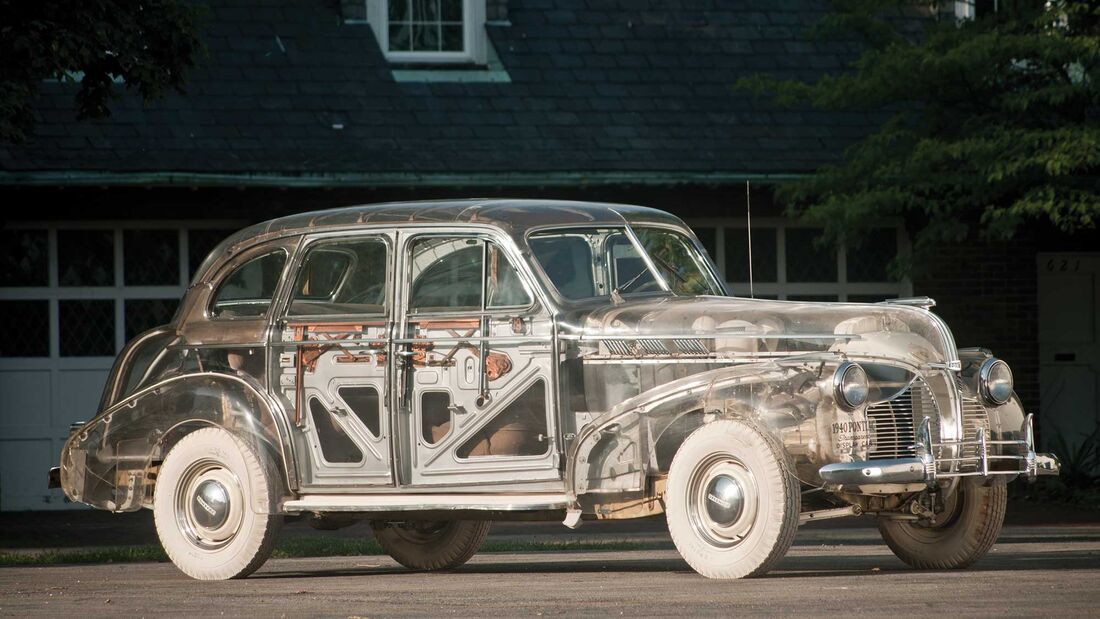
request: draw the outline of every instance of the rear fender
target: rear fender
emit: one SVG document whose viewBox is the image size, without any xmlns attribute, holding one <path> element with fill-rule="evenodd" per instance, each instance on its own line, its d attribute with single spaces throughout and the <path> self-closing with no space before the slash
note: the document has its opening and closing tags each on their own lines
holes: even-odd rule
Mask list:
<svg viewBox="0 0 1100 619">
<path fill-rule="evenodd" d="M 69 499 L 112 511 L 134 511 L 151 502 L 156 467 L 177 439 L 197 428 L 211 426 L 224 428 L 243 440 L 258 453 L 267 453 L 274 469 L 268 473 L 279 475 L 286 492 L 298 486 L 288 422 L 281 409 L 250 376 L 216 372 L 202 372 L 171 377 L 129 396 L 90 421 L 66 442 L 61 454 L 61 485 Z M 270 513 L 278 504 L 252 504 L 257 513 Z"/>
</svg>

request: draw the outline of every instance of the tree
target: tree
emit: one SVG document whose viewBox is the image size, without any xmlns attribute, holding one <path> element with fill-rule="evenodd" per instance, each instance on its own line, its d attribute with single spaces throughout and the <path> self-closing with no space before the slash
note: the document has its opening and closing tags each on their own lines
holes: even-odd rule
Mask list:
<svg viewBox="0 0 1100 619">
<path fill-rule="evenodd" d="M 168 90 L 182 92 L 187 71 L 194 67 L 202 48 L 197 35 L 200 8 L 179 0 L 93 0 L 76 2 L 11 0 L 0 0 L 0 14 L 4 15 L 0 29 L 0 140 L 14 142 L 23 141 L 34 128 L 33 103 L 43 81 L 52 79 L 76 83 L 75 106 L 79 119 L 101 118 L 110 115 L 108 104 L 115 96 L 115 79 L 120 80 L 126 89 L 138 92 L 146 103 L 159 98 Z"/>
<path fill-rule="evenodd" d="M 1095 226 L 1100 215 L 1098 172 L 1100 161 L 1100 3 L 1093 1 L 1000 0 L 998 9 L 964 21 L 943 13 L 936 2 L 909 0 L 837 0 L 830 15 L 812 29 L 812 36 L 856 36 L 864 47 L 846 71 L 811 82 L 787 81 L 759 75 L 741 80 L 737 86 L 774 97 L 781 105 L 809 105 L 820 109 L 870 112 L 884 121 L 866 137 L 848 148 L 840 162 L 822 167 L 813 175 L 779 188 L 778 196 L 792 215 L 824 226 L 827 241 L 857 244 L 872 223 L 885 217 L 903 217 L 912 227 L 915 252 L 927 251 L 940 242 L 959 242 L 974 232 L 984 239 L 1008 239 L 1029 222 L 1045 220 L 1066 233 Z"/>
</svg>

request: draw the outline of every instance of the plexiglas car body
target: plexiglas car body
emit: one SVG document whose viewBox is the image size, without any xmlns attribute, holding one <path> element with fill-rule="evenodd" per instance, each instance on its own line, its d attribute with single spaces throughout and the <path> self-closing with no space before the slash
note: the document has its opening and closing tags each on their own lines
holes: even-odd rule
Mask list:
<svg viewBox="0 0 1100 619">
<path fill-rule="evenodd" d="M 687 437 L 720 421 L 762 437 L 795 490 L 794 521 L 868 512 L 903 522 L 936 523 L 965 478 L 986 486 L 1022 474 L 1057 473 L 1057 460 L 1034 452 L 1030 423 L 1003 372 L 984 349 L 957 350 L 949 328 L 930 310 L 930 300 L 904 300 L 878 304 L 788 302 L 730 298 L 706 253 L 685 223 L 665 212 L 636 206 L 527 200 L 467 200 L 352 207 L 285 217 L 244 229 L 224 241 L 201 265 L 172 323 L 136 337 L 118 357 L 96 417 L 74 430 L 61 455 L 60 484 L 71 499 L 116 512 L 154 506 L 162 464 L 175 445 L 202 427 L 224 429 L 258 456 L 273 493 L 255 492 L 247 480 L 194 483 L 175 492 L 181 527 L 202 538 L 207 515 L 222 523 L 226 503 L 243 500 L 252 514 L 312 514 L 317 523 L 334 525 L 362 517 L 378 522 L 505 518 L 560 518 L 573 527 L 585 518 L 628 518 L 669 512 L 669 472 Z M 693 530 L 719 550 L 735 546 L 765 524 L 766 476 L 733 449 L 726 472 L 684 465 L 692 478 L 676 490 Z"/>
</svg>

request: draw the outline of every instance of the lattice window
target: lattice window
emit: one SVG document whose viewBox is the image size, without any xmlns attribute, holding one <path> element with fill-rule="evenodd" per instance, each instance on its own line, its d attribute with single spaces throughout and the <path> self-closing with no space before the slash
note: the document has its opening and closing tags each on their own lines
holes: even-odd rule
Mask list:
<svg viewBox="0 0 1100 619">
<path fill-rule="evenodd" d="M 888 263 L 906 250 L 905 237 L 900 226 L 875 228 L 858 248 L 836 250 L 832 247 L 818 248 L 814 243 L 821 230 L 792 225 L 787 220 L 773 217 L 753 219 L 752 238 L 753 296 L 757 298 L 816 301 L 873 302 L 912 295 L 912 285 L 907 279 L 895 279 L 888 273 Z M 726 280 L 730 292 L 736 296 L 750 297 L 748 239 L 744 222 L 732 219 L 715 219 L 689 222 Z"/>
<path fill-rule="evenodd" d="M 123 232 L 124 263 L 124 283 L 129 286 L 171 285 L 179 285 L 179 233 L 171 228 L 161 230 L 127 230 Z"/>
<path fill-rule="evenodd" d="M 4 331 L 4 335 L 0 340 L 0 357 L 49 357 L 49 302 L 45 300 L 0 300 L 0 324 L 12 326 Z"/>
<path fill-rule="evenodd" d="M 63 300 L 59 302 L 59 349 L 62 357 L 115 356 L 115 300 L 96 300 Z"/>
<path fill-rule="evenodd" d="M 44 286 L 48 284 L 48 231 L 39 229 L 8 229 L 0 231 L 0 286 L 13 287 Z"/>
<path fill-rule="evenodd" d="M 88 286 L 115 286 L 114 257 L 114 247 L 115 235 L 113 230 L 62 230 L 57 232 L 58 280 L 61 286 L 83 287 Z"/>
<path fill-rule="evenodd" d="M 179 299 L 125 299 L 124 310 L 125 336 L 128 341 L 139 334 L 152 328 L 166 324 L 171 320 L 179 304 Z"/>
</svg>

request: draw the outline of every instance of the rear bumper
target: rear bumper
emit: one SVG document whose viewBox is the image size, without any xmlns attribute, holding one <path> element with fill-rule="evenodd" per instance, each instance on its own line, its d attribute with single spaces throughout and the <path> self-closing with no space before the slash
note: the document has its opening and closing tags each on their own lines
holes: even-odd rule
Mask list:
<svg viewBox="0 0 1100 619">
<path fill-rule="evenodd" d="M 1059 475 L 1061 463 L 1054 454 L 1035 453 L 1034 445 L 1033 416 L 1028 414 L 1021 430 L 1024 440 L 988 440 L 983 431 L 979 430 L 975 441 L 947 441 L 939 443 L 932 443 L 928 417 L 924 419 L 917 433 L 916 456 L 903 458 L 829 464 L 819 469 L 819 475 L 826 484 L 846 485 L 932 483 L 940 479 L 972 476 L 987 477 L 997 475 L 1026 475 L 1030 482 L 1040 475 Z M 963 457 L 937 458 L 935 454 L 942 447 L 956 447 L 961 453 L 965 448 L 976 455 Z M 990 453 L 991 448 L 1001 447 L 1002 454 Z M 1010 450 L 1021 452 L 1014 455 L 1003 455 Z"/>
</svg>

